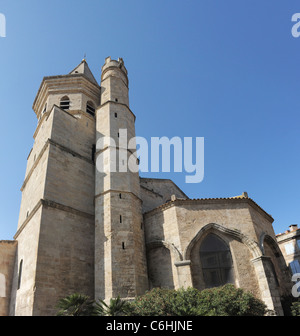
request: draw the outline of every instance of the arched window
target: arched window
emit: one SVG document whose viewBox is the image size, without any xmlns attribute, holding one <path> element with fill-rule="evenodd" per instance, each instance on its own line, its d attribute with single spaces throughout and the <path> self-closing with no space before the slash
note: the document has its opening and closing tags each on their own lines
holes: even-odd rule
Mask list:
<svg viewBox="0 0 300 336">
<path fill-rule="evenodd" d="M 68 110 L 70 107 L 70 101 L 68 96 L 65 96 L 61 98 L 60 103 L 60 108 L 65 109 L 63 110 Z"/>
<path fill-rule="evenodd" d="M 232 259 L 231 255 L 230 250 L 227 244 L 215 234 L 209 234 L 204 239 L 200 247 L 200 257 L 205 285 L 206 288 L 216 287 L 221 286 L 227 283 L 234 283 L 234 276 Z"/>
<path fill-rule="evenodd" d="M 94 104 L 90 101 L 88 101 L 87 104 L 86 108 L 86 112 L 92 115 L 93 117 L 95 114 L 95 109 Z"/>
</svg>

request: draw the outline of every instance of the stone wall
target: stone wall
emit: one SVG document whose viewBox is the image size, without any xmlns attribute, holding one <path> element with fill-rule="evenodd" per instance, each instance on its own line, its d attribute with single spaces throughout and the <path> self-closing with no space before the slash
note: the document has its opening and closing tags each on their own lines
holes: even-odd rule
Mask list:
<svg viewBox="0 0 300 336">
<path fill-rule="evenodd" d="M 55 307 L 59 299 L 76 292 L 88 295 L 93 298 L 94 292 L 94 216 L 53 202 L 45 202 L 43 206 L 38 253 L 35 286 L 35 298 L 33 310 L 33 315 L 52 315 L 56 314 Z"/>
<path fill-rule="evenodd" d="M 141 192 L 141 198 L 143 202 L 143 208 L 142 206 L 143 213 L 150 211 L 159 206 L 171 200 L 171 196 L 174 195 L 178 198 L 184 199 L 188 198 L 178 187 L 173 181 L 166 179 L 144 178 L 140 178 Z"/>
<path fill-rule="evenodd" d="M 229 246 L 233 262 L 234 281 L 235 285 L 251 292 L 258 297 L 264 299 L 271 309 L 276 309 L 277 313 L 282 314 L 278 289 L 273 276 L 270 272 L 271 263 L 267 259 L 273 260 L 275 266 L 274 270 L 282 283 L 284 279 L 284 272 L 276 262 L 274 251 L 267 248 L 267 254 L 271 256 L 262 261 L 263 253 L 259 240 L 262 234 L 269 233 L 271 237 L 275 236 L 272 227 L 273 219 L 254 203 L 250 198 L 232 199 L 174 200 L 144 214 L 145 234 L 148 263 L 150 263 L 149 276 L 153 283 L 159 283 L 161 278 L 172 279 L 170 287 L 193 286 L 201 290 L 205 288 L 200 257 L 200 246 L 207 234 L 212 233 L 216 234 Z M 155 258 L 170 264 L 158 267 L 151 266 Z M 170 249 L 170 258 L 165 259 L 162 247 Z M 260 264 L 264 273 L 258 270 Z"/>
<path fill-rule="evenodd" d="M 33 311 L 34 296 L 35 290 L 35 280 L 37 259 L 41 218 L 42 214 L 42 203 L 39 202 L 28 219 L 19 229 L 15 236 L 18 243 L 14 268 L 14 274 L 12 288 L 10 311 L 10 315 L 26 315 L 24 316 L 32 315 Z M 20 266 L 22 263 L 22 270 L 20 270 Z"/>
<path fill-rule="evenodd" d="M 11 241 L 5 240 L 7 241 L 0 241 L 0 316 L 5 316 L 9 315 L 9 307 L 11 295 L 11 289 L 13 274 L 15 258 L 17 243 L 16 241 Z"/>
</svg>

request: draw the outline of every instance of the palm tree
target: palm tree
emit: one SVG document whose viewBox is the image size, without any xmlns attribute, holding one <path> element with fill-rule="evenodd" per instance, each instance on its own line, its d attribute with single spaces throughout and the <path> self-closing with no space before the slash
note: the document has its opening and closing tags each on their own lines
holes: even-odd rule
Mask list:
<svg viewBox="0 0 300 336">
<path fill-rule="evenodd" d="M 120 299 L 119 295 L 117 298 L 111 298 L 109 304 L 107 304 L 102 300 L 99 299 L 95 304 L 95 308 L 94 309 L 95 315 L 100 316 L 120 316 L 125 315 L 128 307 L 128 303 L 125 301 Z"/>
<path fill-rule="evenodd" d="M 93 306 L 94 301 L 89 298 L 89 296 L 83 295 L 78 293 L 74 293 L 64 298 L 60 299 L 57 305 L 58 311 L 57 315 L 60 316 L 88 316 L 93 314 L 94 307 Z"/>
</svg>

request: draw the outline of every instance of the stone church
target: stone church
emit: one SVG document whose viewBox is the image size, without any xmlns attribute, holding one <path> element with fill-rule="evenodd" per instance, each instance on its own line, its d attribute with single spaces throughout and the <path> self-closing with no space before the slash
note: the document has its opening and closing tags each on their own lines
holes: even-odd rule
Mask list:
<svg viewBox="0 0 300 336">
<path fill-rule="evenodd" d="M 140 177 L 138 172 L 115 172 L 101 173 L 96 167 L 97 156 L 102 155 L 105 165 L 109 164 L 112 156 L 112 149 L 109 145 L 100 149 L 95 148 L 97 141 L 104 136 L 111 137 L 118 143 L 119 129 L 127 129 L 129 139 L 135 136 L 135 115 L 129 106 L 127 70 L 122 59 L 114 60 L 108 56 L 102 69 L 100 86 L 84 60 L 67 75 L 44 77 L 33 104 L 38 123 L 33 136 L 34 144 L 28 156 L 25 178 L 21 187 L 22 197 L 17 230 L 13 241 L 0 241 L 0 315 L 52 315 L 56 313 L 55 307 L 59 299 L 75 292 L 80 292 L 96 299 L 106 299 L 119 296 L 128 300 L 154 287 L 178 288 L 191 286 L 202 289 L 230 283 L 253 293 L 279 315 L 283 314 L 281 298 L 290 294 L 290 274 L 278 245 L 272 225 L 273 218 L 245 193 L 239 196 L 225 198 L 191 199 L 171 180 Z M 134 152 L 127 149 L 128 156 Z"/>
</svg>

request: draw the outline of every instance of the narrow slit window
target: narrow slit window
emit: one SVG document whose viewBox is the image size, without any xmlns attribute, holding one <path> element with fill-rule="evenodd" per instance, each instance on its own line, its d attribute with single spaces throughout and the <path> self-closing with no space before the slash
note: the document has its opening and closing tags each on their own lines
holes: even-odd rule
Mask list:
<svg viewBox="0 0 300 336">
<path fill-rule="evenodd" d="M 125 244 L 126 243 L 122 242 L 122 247 L 123 251 L 125 248 Z"/>
<path fill-rule="evenodd" d="M 115 118 L 117 118 L 117 113 L 115 113 Z"/>
<path fill-rule="evenodd" d="M 22 258 L 19 265 L 18 280 L 18 289 L 20 289 L 21 284 L 22 272 L 23 264 L 23 260 Z"/>
<path fill-rule="evenodd" d="M 120 223 L 122 223 L 122 215 L 120 215 Z"/>
<path fill-rule="evenodd" d="M 96 145 L 92 145 L 92 160 L 95 164 L 95 157 L 96 149 Z"/>
<path fill-rule="evenodd" d="M 65 96 L 62 99 L 61 97 L 60 104 L 60 108 L 65 109 L 63 110 L 68 110 L 70 107 L 70 102 L 69 97 Z"/>
<path fill-rule="evenodd" d="M 43 111 L 42 114 L 46 113 L 47 108 L 47 104 L 46 103 Z"/>
<path fill-rule="evenodd" d="M 122 198 L 122 194 L 120 192 L 119 197 L 121 200 Z"/>
<path fill-rule="evenodd" d="M 95 109 L 94 104 L 90 101 L 88 101 L 87 104 L 86 108 L 86 112 L 93 116 L 95 115 Z"/>
</svg>

